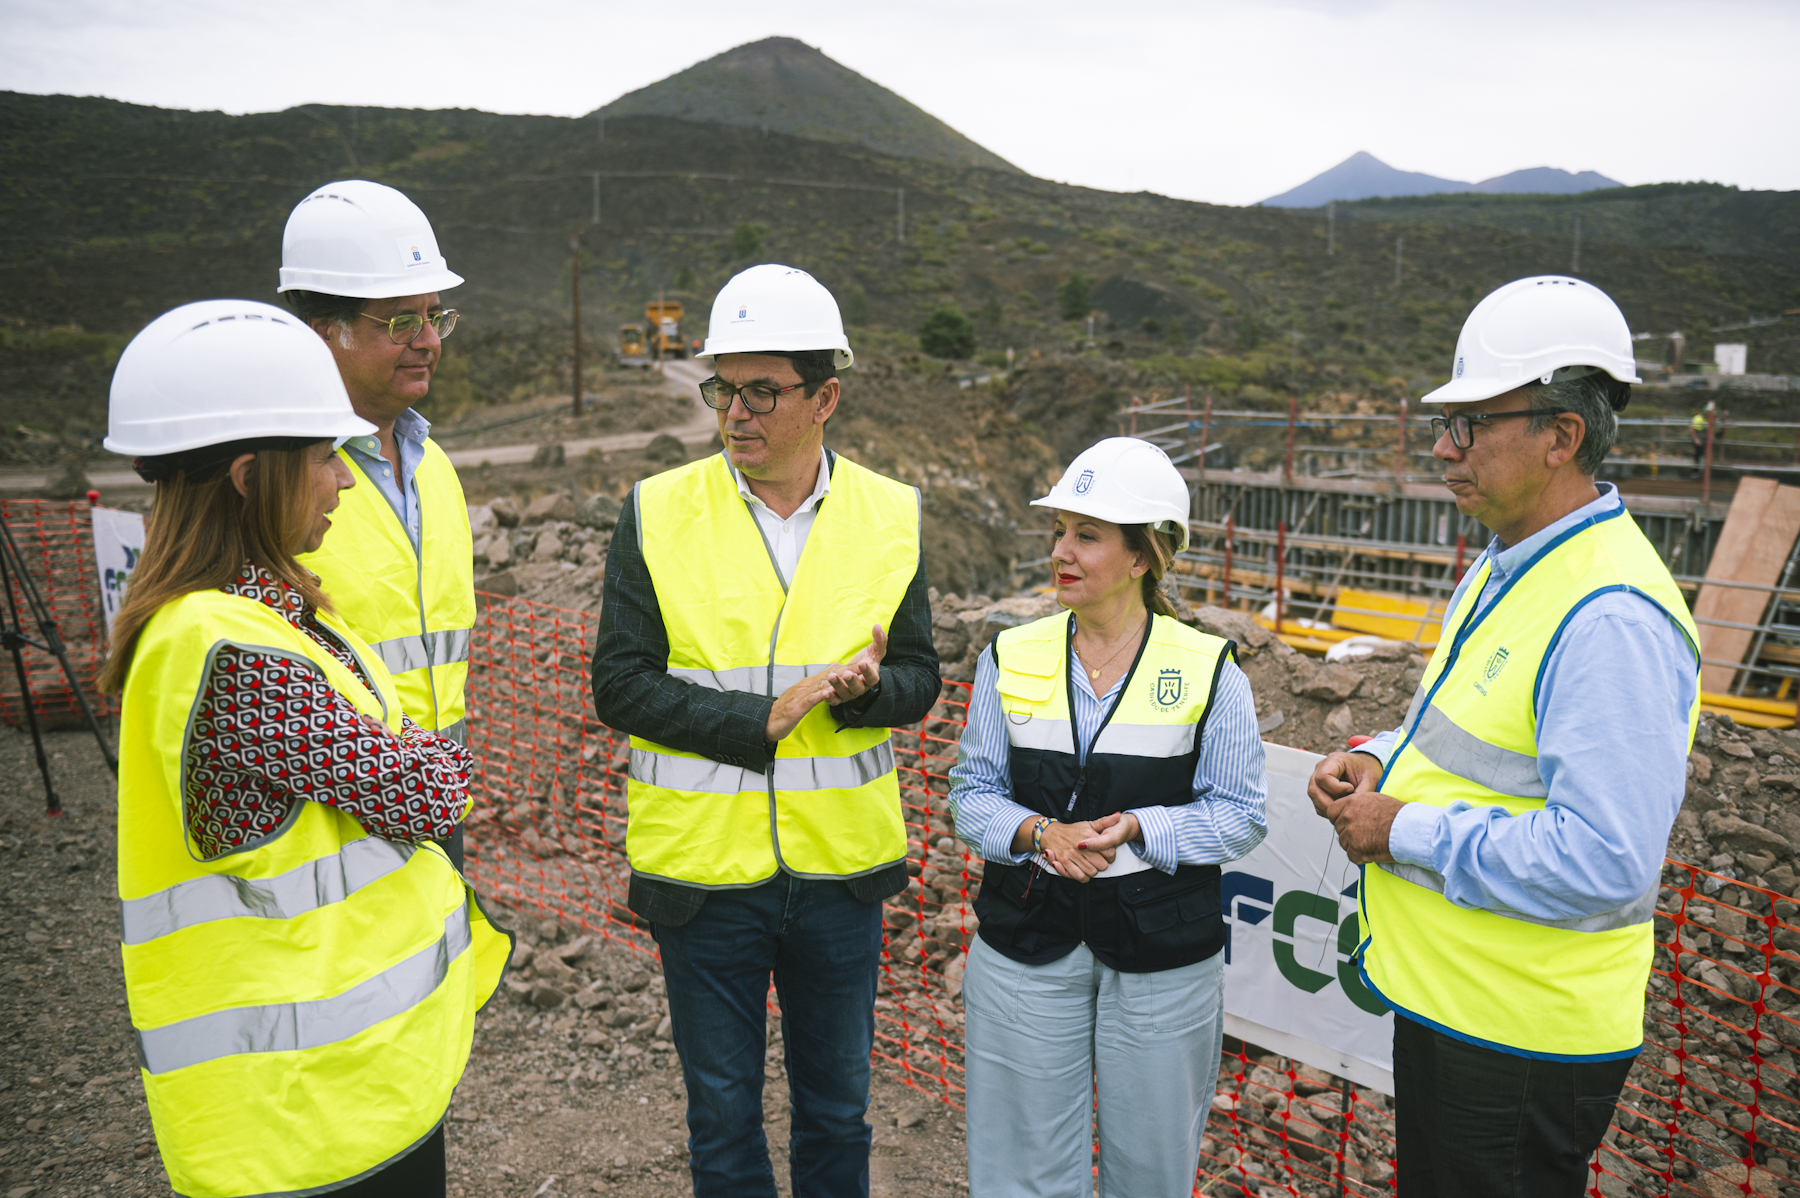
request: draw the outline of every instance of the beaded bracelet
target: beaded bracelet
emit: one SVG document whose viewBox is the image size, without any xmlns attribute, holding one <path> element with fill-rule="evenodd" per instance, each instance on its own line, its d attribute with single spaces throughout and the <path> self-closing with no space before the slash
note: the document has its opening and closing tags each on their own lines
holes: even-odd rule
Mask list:
<svg viewBox="0 0 1800 1198">
<path fill-rule="evenodd" d="M 1047 827 L 1055 821 L 1049 817 L 1041 817 L 1032 832 L 1032 844 L 1034 852 L 1040 855 L 1044 852 L 1042 841 L 1042 834 Z"/>
</svg>

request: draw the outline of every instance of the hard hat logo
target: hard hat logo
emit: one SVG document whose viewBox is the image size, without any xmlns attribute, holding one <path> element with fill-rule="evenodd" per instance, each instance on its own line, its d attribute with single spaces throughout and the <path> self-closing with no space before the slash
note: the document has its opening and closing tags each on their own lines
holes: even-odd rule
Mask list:
<svg viewBox="0 0 1800 1198">
<path fill-rule="evenodd" d="M 1094 471 L 1086 470 L 1078 478 L 1073 488 L 1075 494 L 1084 495 L 1088 493 L 1092 486 L 1094 479 Z"/>
<path fill-rule="evenodd" d="M 740 307 L 738 313 L 738 319 L 741 320 L 747 319 L 747 307 Z"/>
<path fill-rule="evenodd" d="M 1466 360 L 1463 356 L 1458 356 L 1455 366 L 1454 373 L 1454 377 L 1460 379 L 1464 373 Z"/>
</svg>

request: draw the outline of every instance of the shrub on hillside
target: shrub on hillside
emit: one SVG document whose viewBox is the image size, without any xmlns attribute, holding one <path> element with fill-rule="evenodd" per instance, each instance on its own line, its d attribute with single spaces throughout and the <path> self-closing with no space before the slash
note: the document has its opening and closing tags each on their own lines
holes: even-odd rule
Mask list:
<svg viewBox="0 0 1800 1198">
<path fill-rule="evenodd" d="M 972 356 L 977 346 L 974 324 L 967 314 L 953 305 L 943 305 L 929 314 L 919 329 L 920 347 L 929 356 L 945 359 L 965 359 Z"/>
<path fill-rule="evenodd" d="M 1091 309 L 1091 294 L 1092 280 L 1080 273 L 1074 273 L 1058 288 L 1057 295 L 1060 314 L 1064 320 L 1077 320 L 1086 316 Z"/>
</svg>

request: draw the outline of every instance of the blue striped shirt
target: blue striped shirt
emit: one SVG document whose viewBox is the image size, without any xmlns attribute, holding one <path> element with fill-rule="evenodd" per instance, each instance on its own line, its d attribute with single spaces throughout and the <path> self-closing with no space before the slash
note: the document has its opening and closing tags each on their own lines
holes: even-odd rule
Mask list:
<svg viewBox="0 0 1800 1198">
<path fill-rule="evenodd" d="M 1179 864 L 1216 864 L 1240 858 L 1256 847 L 1266 835 L 1265 754 L 1258 732 L 1250 682 L 1236 663 L 1228 660 L 1221 669 L 1211 711 L 1200 735 L 1200 755 L 1188 804 L 1129 808 L 1140 824 L 1143 846 L 1134 850 L 1149 865 L 1171 875 Z M 980 655 L 957 766 L 952 767 L 950 800 L 958 837 L 986 859 L 1017 864 L 1030 856 L 1011 851 L 1013 839 L 1022 822 L 1039 814 L 1013 801 L 1010 773 L 1010 750 L 996 680 L 997 670 L 991 646 Z M 1073 717 L 1082 761 L 1124 685 L 1126 674 L 1102 697 L 1095 697 L 1085 670 L 1070 662 L 1074 699 Z"/>
</svg>

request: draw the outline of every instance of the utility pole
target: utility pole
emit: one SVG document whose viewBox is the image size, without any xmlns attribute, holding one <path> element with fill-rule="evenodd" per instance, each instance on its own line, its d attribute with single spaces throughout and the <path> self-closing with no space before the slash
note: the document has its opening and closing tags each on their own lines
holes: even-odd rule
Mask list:
<svg viewBox="0 0 1800 1198">
<path fill-rule="evenodd" d="M 904 187 L 897 188 L 897 241 L 904 245 Z"/>
<path fill-rule="evenodd" d="M 1571 268 L 1571 274 L 1579 274 L 1580 266 L 1581 236 L 1581 218 L 1578 213 L 1574 218 L 1573 238 Z"/>
<path fill-rule="evenodd" d="M 600 171 L 592 172 L 592 218 L 591 223 L 595 225 L 599 224 L 601 216 Z"/>
<path fill-rule="evenodd" d="M 1330 201 L 1327 206 L 1328 255 L 1335 255 L 1335 201 Z"/>
<path fill-rule="evenodd" d="M 570 239 L 573 299 L 573 411 L 578 418 L 583 412 L 580 288 L 579 279 L 581 266 L 579 236 L 573 234 Z"/>
<path fill-rule="evenodd" d="M 1397 289 L 1401 283 L 1401 275 L 1403 255 L 1403 237 L 1397 237 L 1395 249 L 1395 272 L 1394 285 Z"/>
</svg>

